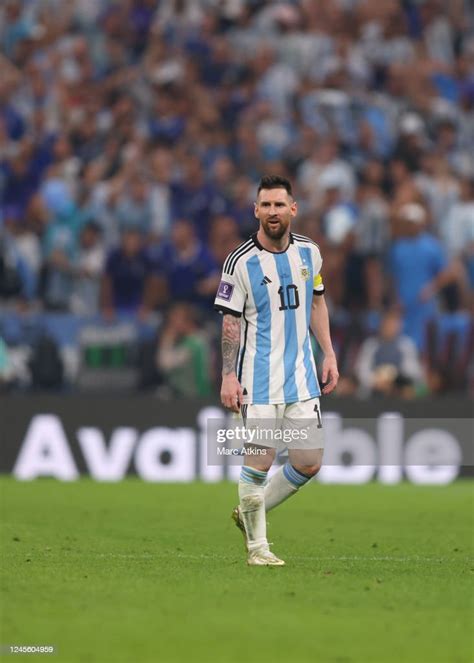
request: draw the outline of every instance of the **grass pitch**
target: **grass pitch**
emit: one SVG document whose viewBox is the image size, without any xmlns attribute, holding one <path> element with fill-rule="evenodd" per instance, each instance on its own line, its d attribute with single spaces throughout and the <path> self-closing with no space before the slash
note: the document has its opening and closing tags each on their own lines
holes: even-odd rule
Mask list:
<svg viewBox="0 0 474 663">
<path fill-rule="evenodd" d="M 472 484 L 462 481 L 447 487 L 385 486 L 309 486 L 269 516 L 269 538 L 276 553 L 287 561 L 286 568 L 247 568 L 242 538 L 229 517 L 236 500 L 235 484 L 152 485 L 135 480 L 110 485 L 84 480 L 68 484 L 45 480 L 22 484 L 5 478 L 1 482 L 2 535 L 1 645 L 55 645 L 57 654 L 40 658 L 58 662 L 201 663 L 302 663 L 307 661 L 326 663 L 470 663 L 474 657 L 471 631 L 472 605 Z"/>
</svg>

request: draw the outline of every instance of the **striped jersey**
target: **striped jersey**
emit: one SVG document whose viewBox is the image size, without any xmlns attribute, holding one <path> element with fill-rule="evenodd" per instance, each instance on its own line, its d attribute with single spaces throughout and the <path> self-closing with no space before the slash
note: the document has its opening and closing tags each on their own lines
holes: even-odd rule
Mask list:
<svg viewBox="0 0 474 663">
<path fill-rule="evenodd" d="M 322 258 L 318 246 L 307 237 L 291 233 L 288 248 L 282 252 L 274 253 L 263 248 L 255 234 L 230 254 L 224 263 L 222 277 L 215 300 L 215 308 L 222 313 L 229 313 L 241 318 L 241 331 L 240 348 L 236 369 L 238 378 L 244 390 L 244 404 L 286 404 L 303 401 L 320 396 L 320 390 L 311 346 L 309 329 L 313 294 L 324 294 L 324 288 L 321 275 Z"/>
</svg>

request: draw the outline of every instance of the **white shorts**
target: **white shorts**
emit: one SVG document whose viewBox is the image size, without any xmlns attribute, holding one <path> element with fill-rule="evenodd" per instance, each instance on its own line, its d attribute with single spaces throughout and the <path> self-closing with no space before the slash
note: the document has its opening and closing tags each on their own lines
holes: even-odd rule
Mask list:
<svg viewBox="0 0 474 663">
<path fill-rule="evenodd" d="M 241 413 L 246 431 L 247 443 L 279 449 L 324 449 L 324 443 L 319 397 L 291 404 L 244 404 L 241 409 Z"/>
</svg>

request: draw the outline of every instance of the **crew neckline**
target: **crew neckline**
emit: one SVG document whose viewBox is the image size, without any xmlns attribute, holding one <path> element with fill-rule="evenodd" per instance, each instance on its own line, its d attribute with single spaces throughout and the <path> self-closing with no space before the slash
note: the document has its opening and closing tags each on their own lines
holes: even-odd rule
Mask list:
<svg viewBox="0 0 474 663">
<path fill-rule="evenodd" d="M 252 238 L 254 243 L 259 249 L 275 255 L 286 253 L 290 247 L 294 242 L 293 234 L 290 231 L 289 235 L 289 239 L 288 246 L 282 251 L 271 251 L 263 246 L 258 239 L 257 234 L 257 233 L 252 234 Z"/>
</svg>

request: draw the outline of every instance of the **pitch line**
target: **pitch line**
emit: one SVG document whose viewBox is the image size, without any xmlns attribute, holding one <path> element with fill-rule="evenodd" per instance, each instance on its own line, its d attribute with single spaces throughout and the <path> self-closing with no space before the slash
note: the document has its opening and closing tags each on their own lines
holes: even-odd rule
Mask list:
<svg viewBox="0 0 474 663">
<path fill-rule="evenodd" d="M 285 559 L 296 561 L 304 561 L 325 562 L 329 561 L 336 562 L 383 562 L 406 563 L 420 562 L 436 564 L 446 562 L 471 562 L 473 558 L 467 557 L 446 557 L 404 556 L 298 556 L 286 555 Z M 237 556 L 233 556 L 216 554 L 195 554 L 170 551 L 166 553 L 138 553 L 140 554 L 107 552 L 99 553 L 90 553 L 90 556 L 98 558 L 109 558 L 133 560 L 133 559 L 140 560 L 169 559 L 173 557 L 177 559 L 186 559 L 199 561 L 206 560 L 235 560 Z"/>
</svg>

